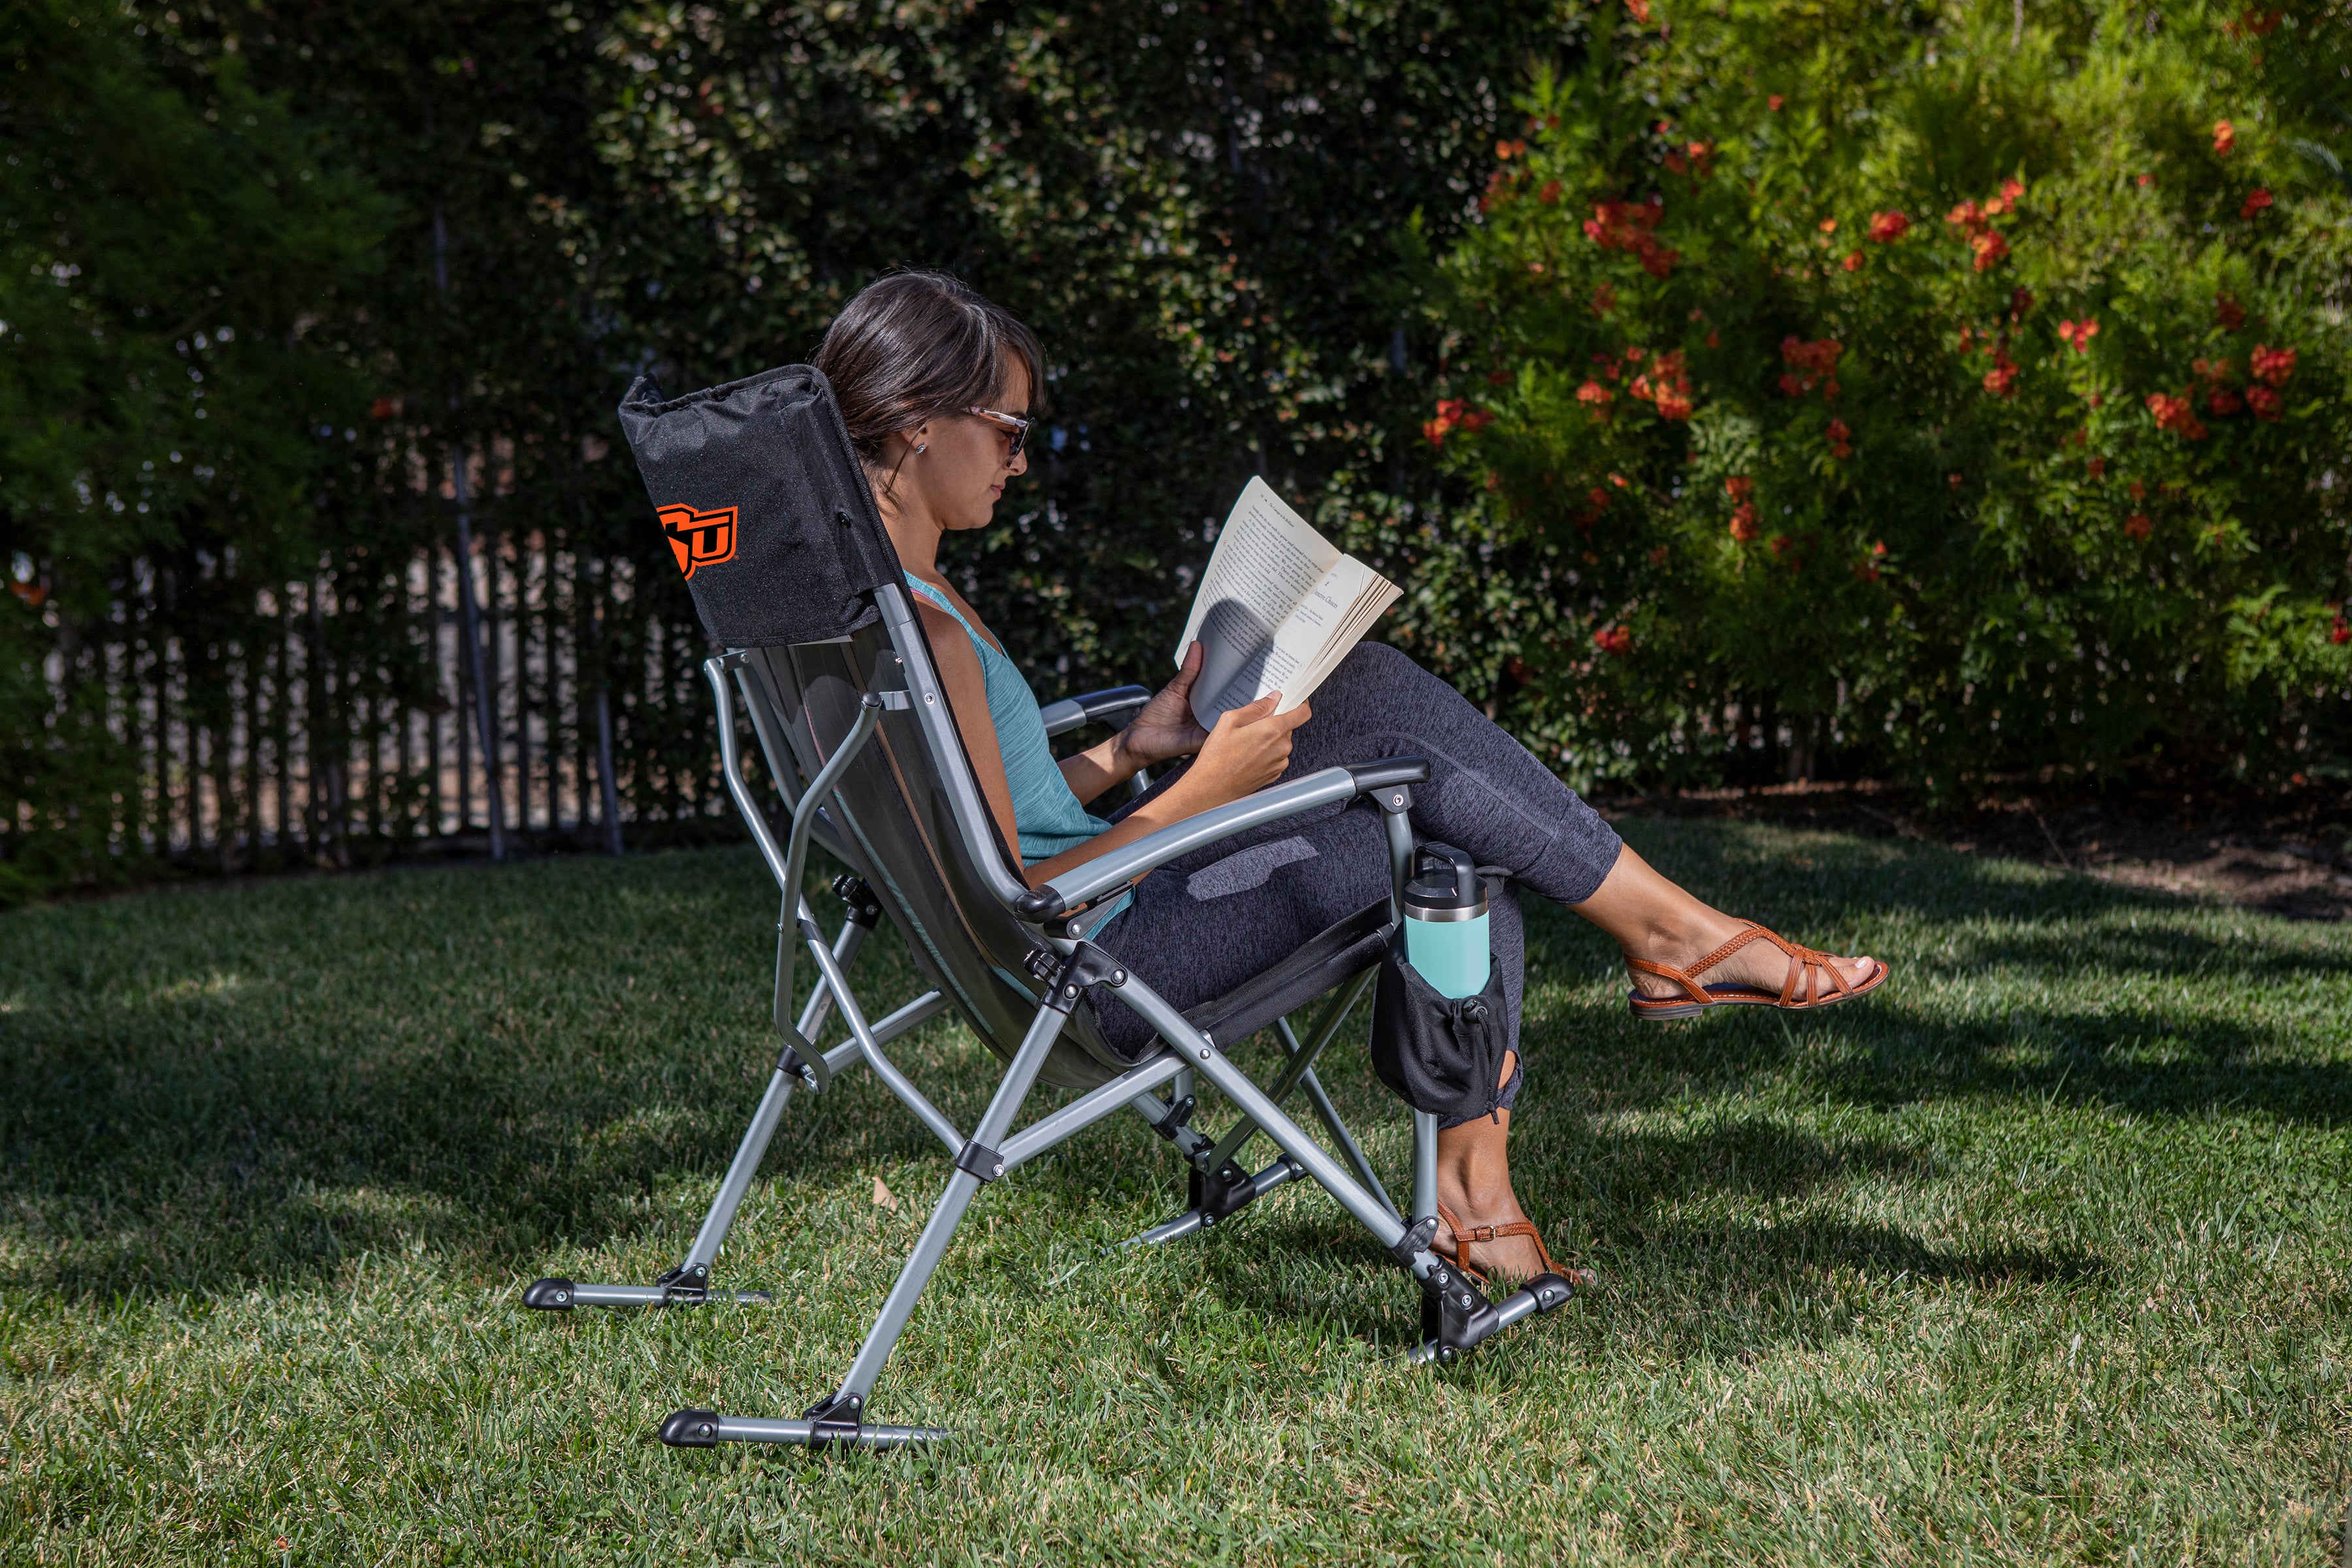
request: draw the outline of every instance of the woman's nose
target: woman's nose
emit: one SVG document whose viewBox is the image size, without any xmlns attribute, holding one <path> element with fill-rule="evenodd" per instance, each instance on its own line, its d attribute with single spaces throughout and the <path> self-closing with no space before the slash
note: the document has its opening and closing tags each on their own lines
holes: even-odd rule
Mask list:
<svg viewBox="0 0 2352 1568">
<path fill-rule="evenodd" d="M 1024 473 L 1028 466 L 1028 456 L 1025 448 L 1013 455 L 1008 465 L 1008 476 L 1016 477 Z"/>
</svg>

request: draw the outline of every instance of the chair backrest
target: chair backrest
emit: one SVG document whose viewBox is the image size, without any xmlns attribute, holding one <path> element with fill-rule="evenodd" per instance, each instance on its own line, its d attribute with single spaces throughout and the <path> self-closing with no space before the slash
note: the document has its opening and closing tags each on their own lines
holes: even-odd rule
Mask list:
<svg viewBox="0 0 2352 1568">
<path fill-rule="evenodd" d="M 1052 951 L 1011 909 L 1027 884 L 982 796 L 929 646 L 826 383 L 812 367 L 791 367 L 667 403 L 642 379 L 623 406 L 624 425 L 708 631 L 744 658 L 738 677 L 771 774 L 789 807 L 850 733 L 866 693 L 906 691 L 906 706 L 886 710 L 877 732 L 843 775 L 827 803 L 827 847 L 845 859 L 878 895 L 918 965 L 992 1051 L 1009 1060 L 1035 1016 L 1043 988 L 1025 967 L 1031 953 Z M 1132 1065 L 1112 1050 L 1083 1005 L 1073 1016 L 1041 1076 L 1064 1088 L 1092 1089 Z M 723 528 L 727 537 L 680 540 L 679 531 Z M 789 593 L 766 591 L 765 583 L 795 578 Z"/>
</svg>

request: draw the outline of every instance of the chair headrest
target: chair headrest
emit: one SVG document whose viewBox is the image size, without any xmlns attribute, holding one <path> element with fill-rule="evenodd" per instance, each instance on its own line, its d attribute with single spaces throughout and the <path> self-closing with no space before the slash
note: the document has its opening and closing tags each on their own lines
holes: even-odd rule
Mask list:
<svg viewBox="0 0 2352 1568">
<path fill-rule="evenodd" d="M 667 401 L 651 376 L 638 376 L 620 405 L 620 418 L 667 541 L 709 636 L 722 647 L 737 648 L 828 641 L 846 635 L 873 617 L 872 591 L 901 581 L 900 570 L 825 378 L 811 365 L 792 365 Z"/>
</svg>

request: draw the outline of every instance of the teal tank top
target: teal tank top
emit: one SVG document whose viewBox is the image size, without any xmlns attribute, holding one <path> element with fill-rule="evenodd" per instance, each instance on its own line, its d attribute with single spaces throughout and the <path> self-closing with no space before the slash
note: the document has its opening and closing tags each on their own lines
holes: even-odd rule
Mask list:
<svg viewBox="0 0 2352 1568">
<path fill-rule="evenodd" d="M 1014 663 L 978 633 L 940 593 L 908 573 L 908 584 L 925 600 L 955 618 L 965 629 L 982 666 L 988 703 L 1010 789 L 1023 861 L 1029 866 L 1049 859 L 1107 831 L 1110 824 L 1089 814 L 1070 789 L 1055 760 L 1037 701 Z M 1133 896 L 1123 894 L 1112 913 L 1122 911 Z"/>
</svg>

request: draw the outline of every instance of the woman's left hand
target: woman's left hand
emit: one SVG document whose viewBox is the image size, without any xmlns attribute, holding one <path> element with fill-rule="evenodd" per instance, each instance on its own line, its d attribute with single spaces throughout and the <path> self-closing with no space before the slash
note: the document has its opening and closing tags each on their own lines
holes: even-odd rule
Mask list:
<svg viewBox="0 0 2352 1568">
<path fill-rule="evenodd" d="M 1118 738 L 1121 761 L 1137 768 L 1152 766 L 1173 758 L 1195 753 L 1207 740 L 1207 732 L 1195 721 L 1190 704 L 1190 692 L 1204 660 L 1202 645 L 1197 641 L 1189 648 L 1180 673 L 1145 705 Z"/>
</svg>

